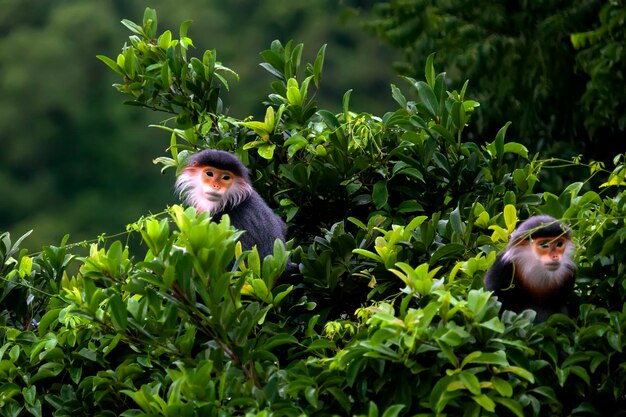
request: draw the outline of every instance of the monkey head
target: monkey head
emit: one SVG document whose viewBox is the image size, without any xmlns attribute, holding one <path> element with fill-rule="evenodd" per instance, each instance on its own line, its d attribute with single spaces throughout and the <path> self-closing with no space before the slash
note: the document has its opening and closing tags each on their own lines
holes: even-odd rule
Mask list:
<svg viewBox="0 0 626 417">
<path fill-rule="evenodd" d="M 485 275 L 485 287 L 497 296 L 502 305 L 502 310 L 511 310 L 517 312 L 532 308 L 536 313 L 535 322 L 545 321 L 551 314 L 558 313 L 568 314 L 571 297 L 574 287 L 576 266 L 573 259 L 575 248 L 570 229 L 560 221 L 550 216 L 542 215 L 532 217 L 520 224 L 512 234 L 507 248 L 497 256 L 494 262 Z"/>
<path fill-rule="evenodd" d="M 551 216 L 541 215 L 532 217 L 521 224 L 513 233 L 503 257 L 504 261 L 513 262 L 523 277 L 533 277 L 533 279 L 524 279 L 525 284 L 539 287 L 548 288 L 559 284 L 564 279 L 572 274 L 575 268 L 572 258 L 575 247 L 572 241 L 571 230 L 564 224 Z"/>
<path fill-rule="evenodd" d="M 176 190 L 187 203 L 195 207 L 198 212 L 207 211 L 213 215 L 238 205 L 251 195 L 252 190 L 247 169 L 236 156 L 228 152 L 217 150 L 204 150 L 190 157 L 188 166 L 183 169 L 176 180 Z"/>
</svg>

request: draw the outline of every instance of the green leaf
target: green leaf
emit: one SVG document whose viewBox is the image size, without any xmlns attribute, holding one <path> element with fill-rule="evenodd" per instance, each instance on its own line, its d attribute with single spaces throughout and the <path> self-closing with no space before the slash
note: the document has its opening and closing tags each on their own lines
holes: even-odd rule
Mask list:
<svg viewBox="0 0 626 417">
<path fill-rule="evenodd" d="M 465 109 L 462 102 L 458 101 L 454 101 L 452 105 L 451 113 L 453 125 L 459 130 L 462 130 L 465 126 L 467 122 L 467 118 L 465 113 Z"/>
<path fill-rule="evenodd" d="M 319 90 L 324 60 L 325 56 L 326 44 L 324 44 L 319 50 L 314 63 L 313 70 L 313 80 L 315 85 Z"/>
<path fill-rule="evenodd" d="M 22 350 L 19 344 L 16 344 L 10 349 L 9 354 L 10 362 L 15 363 L 19 360 L 20 354 Z"/>
<path fill-rule="evenodd" d="M 515 142 L 509 142 L 505 144 L 504 145 L 504 153 L 513 153 L 518 155 L 526 159 L 528 159 L 528 149 L 523 145 L 519 143 Z"/>
<path fill-rule="evenodd" d="M 470 363 L 475 364 L 486 364 L 500 366 L 509 366 L 505 351 L 489 352 L 481 352 L 477 351 L 467 356 L 462 363 L 462 367 Z"/>
<path fill-rule="evenodd" d="M 143 25 L 145 29 L 147 37 L 150 39 L 154 39 L 156 37 L 157 29 L 157 13 L 155 9 L 146 6 L 143 17 Z"/>
<path fill-rule="evenodd" d="M 481 393 L 480 382 L 476 376 L 472 373 L 468 371 L 463 371 L 458 374 L 458 378 L 463 384 L 473 395 L 480 395 Z"/>
<path fill-rule="evenodd" d="M 492 317 L 491 319 L 485 322 L 481 322 L 480 321 L 479 326 L 483 327 L 498 333 L 503 333 L 505 329 L 504 325 L 498 317 Z"/>
<path fill-rule="evenodd" d="M 271 160 L 273 157 L 276 146 L 275 144 L 265 144 L 263 145 L 257 149 L 258 154 L 262 157 L 267 160 Z"/>
<path fill-rule="evenodd" d="M 534 375 L 530 372 L 523 368 L 514 366 L 507 366 L 509 367 L 504 367 L 500 369 L 500 372 L 507 372 L 512 373 L 532 383 L 534 383 Z"/>
<path fill-rule="evenodd" d="M 95 57 L 104 63 L 111 69 L 117 73 L 122 76 L 126 75 L 125 74 L 123 70 L 118 64 L 117 62 L 106 56 L 102 55 L 98 55 Z"/>
<path fill-rule="evenodd" d="M 128 77 L 132 79 L 135 78 L 136 70 L 136 57 L 133 48 L 127 48 L 124 52 L 124 70 Z"/>
<path fill-rule="evenodd" d="M 379 411 L 377 405 L 372 401 L 370 401 L 369 404 L 368 412 L 367 417 L 378 417 L 379 415 Z"/>
<path fill-rule="evenodd" d="M 304 392 L 306 400 L 315 408 L 318 408 L 319 406 L 317 394 L 317 388 L 314 386 L 310 386 L 306 388 L 305 388 Z"/>
<path fill-rule="evenodd" d="M 420 171 L 415 168 L 404 168 L 397 172 L 394 176 L 397 175 L 404 175 L 411 178 L 423 183 L 424 181 L 423 175 Z"/>
<path fill-rule="evenodd" d="M 348 219 L 347 220 L 354 224 L 358 227 L 363 230 L 367 230 L 367 226 L 360 220 L 356 218 L 352 217 L 348 217 Z"/>
<path fill-rule="evenodd" d="M 8 401 L 6 401 L 14 396 L 19 395 L 20 391 L 20 387 L 16 384 L 11 382 L 5 381 L 0 386 L 0 398 L 2 398 L 5 405 Z M 11 415 L 19 416 L 19 411 Z"/>
<path fill-rule="evenodd" d="M 318 110 L 318 114 L 322 119 L 328 128 L 334 133 L 341 139 L 344 139 L 345 137 L 341 123 L 337 119 L 334 114 L 329 111 L 325 110 Z"/>
<path fill-rule="evenodd" d="M 572 366 L 567 369 L 573 374 L 576 375 L 580 378 L 588 385 L 590 385 L 590 377 L 586 370 L 583 367 L 579 366 Z"/>
<path fill-rule="evenodd" d="M 266 110 L 266 115 L 265 113 L 264 121 L 265 129 L 269 132 L 273 132 L 275 127 L 275 112 L 272 106 L 268 106 Z"/>
<path fill-rule="evenodd" d="M 167 89 L 168 88 L 172 85 L 172 79 L 170 70 L 169 65 L 166 64 L 161 67 L 161 72 L 160 74 L 163 88 Z"/>
<path fill-rule="evenodd" d="M 33 263 L 33 259 L 31 257 L 27 256 L 23 256 L 20 260 L 20 262 L 18 270 L 19 276 L 22 278 L 28 277 L 31 275 Z"/>
<path fill-rule="evenodd" d="M 359 255 L 375 260 L 382 263 L 383 259 L 378 255 L 370 251 L 363 249 L 353 249 L 352 253 Z"/>
<path fill-rule="evenodd" d="M 432 131 L 433 130 L 441 135 L 448 144 L 452 145 L 456 145 L 456 140 L 449 130 L 445 127 L 441 125 L 437 124 L 433 126 L 432 127 Z"/>
<path fill-rule="evenodd" d="M 59 314 L 63 309 L 51 309 L 44 314 L 39 322 L 39 327 L 40 331 L 45 331 L 50 330 L 55 322 L 57 322 Z M 1 354 L 0 357 L 1 359 Z"/>
<path fill-rule="evenodd" d="M 506 132 L 511 123 L 512 122 L 507 122 L 498 132 L 496 135 L 495 141 L 494 142 L 496 154 L 495 156 L 496 156 L 500 161 L 503 156 L 504 152 L 504 143 Z"/>
<path fill-rule="evenodd" d="M 621 340 L 620 334 L 617 333 L 610 330 L 607 334 L 607 341 L 611 348 L 618 352 L 622 352 L 622 348 L 623 348 Z"/>
<path fill-rule="evenodd" d="M 309 142 L 306 138 L 299 134 L 295 134 L 284 142 L 284 146 L 288 146 L 288 155 L 291 159 L 297 151 L 307 146 Z"/>
<path fill-rule="evenodd" d="M 465 252 L 465 245 L 457 243 L 450 243 L 445 245 L 438 248 L 433 254 L 429 262 L 430 265 L 434 265 L 438 262 L 442 260 L 451 259 L 459 259 Z"/>
<path fill-rule="evenodd" d="M 447 330 L 443 335 L 439 337 L 438 341 L 444 342 L 447 346 L 454 347 L 459 346 L 466 342 L 470 336 L 465 330 L 459 327 L 455 327 Z"/>
<path fill-rule="evenodd" d="M 407 200 L 405 201 L 404 201 L 399 205 L 397 209 L 398 213 L 408 213 L 419 212 L 424 210 L 422 205 L 421 205 L 415 200 Z"/>
<path fill-rule="evenodd" d="M 407 101 L 405 97 L 399 88 L 393 84 L 391 84 L 392 96 L 395 101 L 399 104 L 401 108 L 405 109 L 407 106 Z"/>
<path fill-rule="evenodd" d="M 192 22 L 192 20 L 186 20 L 180 25 L 179 32 L 179 38 L 182 39 L 187 38 L 188 29 L 190 25 Z"/>
<path fill-rule="evenodd" d="M 166 50 L 168 49 L 172 40 L 172 35 L 171 31 L 167 30 L 160 36 L 159 37 L 157 43 L 161 49 Z"/>
<path fill-rule="evenodd" d="M 493 412 L 495 409 L 495 404 L 493 400 L 491 398 L 484 394 L 476 396 L 472 397 L 474 401 L 480 405 L 481 407 L 490 412 Z"/>
<path fill-rule="evenodd" d="M 249 282 L 253 289 L 255 295 L 262 300 L 269 301 L 270 293 L 266 283 L 262 279 L 254 278 L 249 281 Z"/>
<path fill-rule="evenodd" d="M 116 330 L 120 332 L 124 332 L 127 326 L 127 311 L 126 306 L 123 301 L 119 294 L 113 294 L 109 300 L 109 311 L 111 315 L 111 319 L 112 323 Z"/>
<path fill-rule="evenodd" d="M 549 400 L 554 402 L 558 401 L 558 398 L 553 388 L 546 386 L 541 386 L 531 390 L 531 392 L 541 395 Z"/>
<path fill-rule="evenodd" d="M 302 97 L 298 84 L 295 78 L 290 78 L 287 83 L 287 91 L 286 96 L 287 100 L 290 105 L 302 106 L 303 104 L 304 97 Z"/>
<path fill-rule="evenodd" d="M 460 207 L 457 206 L 450 214 L 450 223 L 454 232 L 461 236 L 465 234 L 466 227 L 461 218 Z"/>
<path fill-rule="evenodd" d="M 432 389 L 429 399 L 430 407 L 438 414 L 440 414 L 451 399 L 454 398 L 449 395 L 449 388 L 455 381 L 453 377 L 449 376 L 445 376 L 439 379 L 435 385 Z"/>
<path fill-rule="evenodd" d="M 286 68 L 288 72 L 288 77 L 294 77 L 296 76 L 301 62 L 301 58 L 304 45 L 303 44 L 299 44 L 294 47 L 292 52 L 289 58 L 288 63 L 291 65 Z"/>
<path fill-rule="evenodd" d="M 425 77 L 427 81 L 428 85 L 434 89 L 435 85 L 435 79 L 436 75 L 434 67 L 434 57 L 436 53 L 432 52 L 427 58 L 425 66 Z"/>
<path fill-rule="evenodd" d="M 387 181 L 382 180 L 374 184 L 372 195 L 372 199 L 377 209 L 381 209 L 383 207 L 387 204 L 388 198 Z"/>
<path fill-rule="evenodd" d="M 493 397 L 493 401 L 506 407 L 518 417 L 524 417 L 525 415 L 523 409 L 521 405 L 518 401 L 507 398 Z"/>
<path fill-rule="evenodd" d="M 134 33 L 143 37 L 145 36 L 144 32 L 142 27 L 131 21 L 126 19 L 122 19 L 121 23 Z"/>
<path fill-rule="evenodd" d="M 517 223 L 517 214 L 515 206 L 511 204 L 507 204 L 504 208 L 504 217 L 508 232 L 510 233 L 514 230 Z"/>
<path fill-rule="evenodd" d="M 432 118 L 437 118 L 438 102 L 436 97 L 432 88 L 426 83 L 422 81 L 418 81 L 416 85 L 417 90 L 419 96 L 427 110 Z"/>
<path fill-rule="evenodd" d="M 342 99 L 342 108 L 345 122 L 346 121 L 347 122 L 351 120 L 349 109 L 349 104 L 352 91 L 351 89 L 345 92 Z"/>
<path fill-rule="evenodd" d="M 466 80 L 464 83 L 460 93 L 459 92 L 459 97 L 462 102 L 463 100 L 464 105 L 467 103 L 466 111 L 468 107 L 473 107 L 473 104 L 471 100 L 464 101 L 465 96 L 469 82 L 469 80 Z"/>
<path fill-rule="evenodd" d="M 400 413 L 405 407 L 405 405 L 403 404 L 395 404 L 385 410 L 382 416 L 383 417 L 397 417 Z"/>
<path fill-rule="evenodd" d="M 511 397 L 513 394 L 513 388 L 511 384 L 507 381 L 503 379 L 494 376 L 490 379 L 495 388 L 497 392 L 501 395 L 505 397 Z"/>
<path fill-rule="evenodd" d="M 342 389 L 335 387 L 330 387 L 326 389 L 337 401 L 341 406 L 347 415 L 353 404 L 353 399 L 345 393 Z"/>
<path fill-rule="evenodd" d="M 61 363 L 49 362 L 45 363 L 38 368 L 37 372 L 29 381 L 30 384 L 33 384 L 38 381 L 42 379 L 55 377 L 59 375 L 66 367 Z"/>
</svg>

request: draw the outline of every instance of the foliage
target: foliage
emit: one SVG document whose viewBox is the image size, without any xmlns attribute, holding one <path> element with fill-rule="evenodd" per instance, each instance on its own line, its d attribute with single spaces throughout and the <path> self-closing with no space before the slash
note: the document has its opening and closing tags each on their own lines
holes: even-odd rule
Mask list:
<svg viewBox="0 0 626 417">
<path fill-rule="evenodd" d="M 470 5 L 463 1 L 394 0 L 380 2 L 360 12 L 366 16 L 367 26 L 386 42 L 402 51 L 404 58 L 397 66 L 400 73 L 413 75 L 420 71 L 428 54 L 437 50 L 437 58 L 450 72 L 455 83 L 469 77 L 478 92 L 478 99 L 485 108 L 472 131 L 478 138 L 489 137 L 498 129 L 502 120 L 513 120 L 513 134 L 533 151 L 555 152 L 561 155 L 578 153 L 607 162 L 618 152 L 624 152 L 619 139 L 624 135 L 623 94 L 615 94 L 614 87 L 623 84 L 624 54 L 623 50 L 625 5 L 623 1 L 563 1 L 475 2 Z"/>
<path fill-rule="evenodd" d="M 577 55 L 577 63 L 590 78 L 583 95 L 581 101 L 587 113 L 585 119 L 585 125 L 588 131 L 594 136 L 598 131 L 618 137 L 626 128 L 626 116 L 624 116 L 626 105 L 623 98 L 620 94 L 614 94 L 613 86 L 624 84 L 624 74 L 626 67 L 626 53 L 623 46 L 626 39 L 626 3 L 622 1 L 605 2 L 599 13 L 600 26 L 586 32 L 571 34 L 571 40 L 574 47 L 580 51 Z"/>
<path fill-rule="evenodd" d="M 326 49 L 322 47 L 311 64 L 302 64 L 303 45 L 276 41 L 263 53 L 263 67 L 275 77 L 262 120 L 240 119 L 221 113 L 220 98 L 230 70 L 217 63 L 213 50 L 192 58 L 184 25 L 177 39 L 158 31 L 156 11 L 147 8 L 142 24 L 123 22 L 133 33 L 117 59 L 100 57 L 122 80 L 115 88 L 136 104 L 176 115 L 157 126 L 170 135 L 169 155 L 158 159 L 168 174 L 183 165 L 189 153 L 208 146 L 236 151 L 253 169 L 256 188 L 288 218 L 293 239 L 287 246 L 277 242 L 273 254 L 261 260 L 255 249 L 243 253 L 227 216 L 219 223 L 176 205 L 163 214 L 144 217 L 128 227 L 145 245 L 145 254 L 135 253 L 119 241 L 92 245 L 87 256 L 77 258 L 67 252 L 66 242 L 30 255 L 5 233 L 0 240 L 0 285 L 4 323 L 0 330 L 0 415 L 192 416 L 409 415 L 519 416 L 616 415 L 626 406 L 624 271 L 626 155 L 616 156 L 612 173 L 598 164 L 591 165 L 590 177 L 602 177 L 603 185 L 596 190 L 575 182 L 558 194 L 539 191 L 541 170 L 550 168 L 550 162 L 530 156 L 523 145 L 505 140 L 508 123 L 485 145 L 470 142 L 466 132 L 478 106 L 465 85 L 450 91 L 445 73 L 436 73 L 432 54 L 426 61 L 424 81 L 406 77 L 406 91 L 392 84 L 391 94 L 398 108 L 381 116 L 350 111 L 350 92 L 346 93 L 339 114 L 317 107 L 314 90 L 319 90 Z M 500 303 L 481 287 L 482 278 L 520 219 L 541 211 L 570 222 L 578 245 L 577 316 L 553 315 L 545 324 L 533 324 L 534 312 L 500 312 Z M 282 277 L 288 258 L 300 265 L 298 277 Z"/>
</svg>

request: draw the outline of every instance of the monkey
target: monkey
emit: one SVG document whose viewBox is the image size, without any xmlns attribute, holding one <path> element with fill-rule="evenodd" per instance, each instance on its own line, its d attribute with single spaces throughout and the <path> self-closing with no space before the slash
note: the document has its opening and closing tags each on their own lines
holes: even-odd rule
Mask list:
<svg viewBox="0 0 626 417">
<path fill-rule="evenodd" d="M 493 291 L 502 305 L 502 310 L 510 310 L 518 313 L 528 308 L 536 311 L 535 322 L 544 322 L 551 315 L 557 313 L 569 314 L 568 305 L 574 286 L 576 267 L 572 257 L 575 250 L 571 231 L 565 224 L 550 216 L 539 215 L 531 217 L 522 223 L 512 234 L 506 249 L 497 256 L 493 264 L 486 274 L 484 281 L 487 290 Z"/>
<path fill-rule="evenodd" d="M 190 157 L 189 163 L 178 175 L 175 185 L 175 190 L 184 202 L 196 208 L 198 213 L 208 212 L 214 221 L 219 221 L 224 214 L 228 214 L 234 227 L 245 232 L 240 239 L 243 250 L 248 250 L 256 245 L 261 261 L 266 256 L 273 253 L 275 238 L 285 242 L 287 227 L 281 218 L 275 214 L 263 199 L 254 189 L 251 184 L 248 170 L 236 156 L 226 151 L 208 149 L 200 152 Z"/>
</svg>

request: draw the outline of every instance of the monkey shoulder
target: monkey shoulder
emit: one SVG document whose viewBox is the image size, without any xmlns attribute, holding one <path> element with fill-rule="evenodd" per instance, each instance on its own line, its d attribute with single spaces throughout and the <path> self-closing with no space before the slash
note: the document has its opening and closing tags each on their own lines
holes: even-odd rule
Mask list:
<svg viewBox="0 0 626 417">
<path fill-rule="evenodd" d="M 527 299 L 524 288 L 518 284 L 515 274 L 515 268 L 512 262 L 504 260 L 503 253 L 496 257 L 496 259 L 491 267 L 486 273 L 484 281 L 486 289 L 493 292 L 501 303 L 504 309 L 516 311 L 520 311 L 525 308 L 525 304 Z"/>
<path fill-rule="evenodd" d="M 280 217 L 272 210 L 258 193 L 252 192 L 249 197 L 227 213 L 231 217 L 231 221 L 237 228 L 240 224 L 242 229 L 246 229 L 246 226 L 255 226 L 258 228 L 264 225 L 269 228 L 282 230 L 284 223 Z"/>
<path fill-rule="evenodd" d="M 491 268 L 487 271 L 484 280 L 486 290 L 498 292 L 510 287 L 514 284 L 515 274 L 514 266 L 512 262 L 503 260 L 503 252 L 496 257 L 496 258 Z"/>
<path fill-rule="evenodd" d="M 282 219 L 277 215 L 273 211 L 266 203 L 258 193 L 252 192 L 250 196 L 235 207 L 224 213 L 229 215 L 232 225 L 236 228 L 245 232 L 240 239 L 244 249 L 249 249 L 256 244 L 259 252 L 262 257 L 272 252 L 275 239 L 279 239 L 285 242 L 286 230 L 286 226 Z"/>
</svg>

